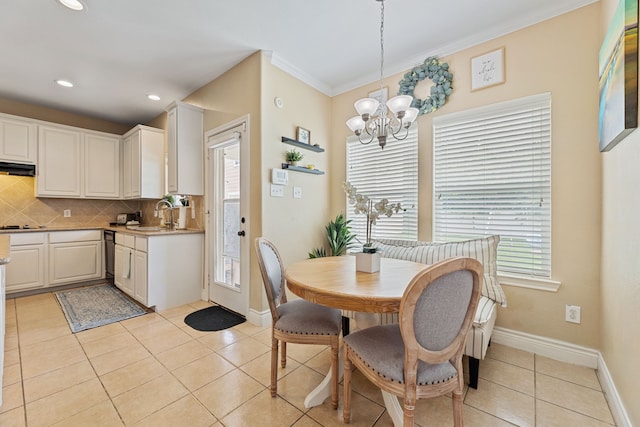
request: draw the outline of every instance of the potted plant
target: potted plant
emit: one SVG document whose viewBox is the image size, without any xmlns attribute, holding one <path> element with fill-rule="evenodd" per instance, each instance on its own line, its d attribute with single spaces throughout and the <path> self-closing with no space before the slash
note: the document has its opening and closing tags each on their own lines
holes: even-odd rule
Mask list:
<svg viewBox="0 0 640 427">
<path fill-rule="evenodd" d="M 288 163 L 293 166 L 297 166 L 298 162 L 302 160 L 304 158 L 303 154 L 302 154 L 294 148 L 286 152 L 285 156 L 287 163 Z"/>
<path fill-rule="evenodd" d="M 351 245 L 356 236 L 351 233 L 350 224 L 352 220 L 347 220 L 342 213 L 336 216 L 335 220 L 329 221 L 327 225 L 325 226 L 326 234 L 329 244 L 331 256 L 339 256 L 345 253 L 345 252 Z M 315 248 L 307 255 L 312 258 L 326 257 L 327 255 L 325 248 Z"/>
</svg>

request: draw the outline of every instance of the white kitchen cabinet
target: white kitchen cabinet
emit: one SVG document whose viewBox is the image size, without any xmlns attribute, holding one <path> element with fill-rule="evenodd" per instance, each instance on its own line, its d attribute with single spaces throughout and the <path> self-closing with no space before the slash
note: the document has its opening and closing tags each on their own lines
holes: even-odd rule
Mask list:
<svg viewBox="0 0 640 427">
<path fill-rule="evenodd" d="M 120 150 L 121 140 L 119 136 L 100 132 L 85 131 L 81 129 L 65 126 L 48 126 L 40 125 L 38 133 L 38 165 L 36 181 L 36 196 L 41 197 L 88 198 L 105 199 L 120 199 Z"/>
<path fill-rule="evenodd" d="M 133 286 L 134 280 L 133 276 L 134 272 L 134 250 L 125 246 L 116 243 L 114 253 L 114 284 L 125 293 L 133 297 Z"/>
<path fill-rule="evenodd" d="M 82 197 L 83 155 L 83 135 L 80 131 L 62 127 L 40 126 L 38 134 L 38 165 L 36 181 L 37 196 L 64 197 Z"/>
<path fill-rule="evenodd" d="M 121 198 L 121 187 L 120 183 L 121 171 L 120 165 L 121 161 L 121 139 L 119 136 L 95 133 L 86 133 L 84 140 L 84 196 L 87 198 L 110 199 L 117 199 Z"/>
<path fill-rule="evenodd" d="M 200 300 L 202 296 L 203 276 L 203 233 L 188 233 L 184 234 L 169 232 L 157 235 L 139 236 L 117 231 L 116 236 L 115 274 L 114 283 L 122 290 L 147 307 L 154 307 L 158 310 L 164 310 Z"/>
<path fill-rule="evenodd" d="M 98 279 L 104 277 L 102 263 L 102 230 L 79 230 L 77 231 L 64 231 L 49 233 L 48 259 L 49 269 L 48 285 L 54 285 Z"/>
<path fill-rule="evenodd" d="M 123 197 L 127 199 L 137 198 L 150 199 L 159 199 L 163 197 L 164 193 L 164 130 L 138 125 L 132 129 L 123 136 L 123 161 L 122 165 Z"/>
<path fill-rule="evenodd" d="M 134 299 L 135 299 L 146 306 L 148 303 L 148 260 L 146 250 L 146 246 L 147 240 L 144 238 L 136 237 L 136 249 L 134 255 L 134 284 L 133 289 Z M 144 243 L 144 247 L 140 247 L 142 242 Z"/>
<path fill-rule="evenodd" d="M 203 120 L 204 110 L 189 104 L 177 101 L 166 107 L 167 115 L 167 180 L 168 192 L 172 194 L 204 195 L 203 174 L 203 154 L 204 150 L 203 141 Z"/>
<path fill-rule="evenodd" d="M 4 115 L 0 115 L 0 161 L 35 164 L 37 159 L 37 125 L 31 121 L 17 119 L 12 116 Z"/>
<path fill-rule="evenodd" d="M 19 233 L 11 234 L 11 262 L 6 265 L 6 290 L 8 293 L 32 289 L 43 288 L 46 284 L 45 278 L 46 254 L 45 250 L 47 238 L 47 233 L 31 232 L 29 233 Z"/>
</svg>

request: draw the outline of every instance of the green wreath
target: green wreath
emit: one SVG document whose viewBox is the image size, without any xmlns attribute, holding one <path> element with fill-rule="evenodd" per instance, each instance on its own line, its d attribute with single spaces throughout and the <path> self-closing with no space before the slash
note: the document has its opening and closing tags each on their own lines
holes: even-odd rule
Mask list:
<svg viewBox="0 0 640 427">
<path fill-rule="evenodd" d="M 399 88 L 398 95 L 411 95 L 414 99 L 411 106 L 419 109 L 419 115 L 426 114 L 436 110 L 444 105 L 453 88 L 451 84 L 453 79 L 453 74 L 449 71 L 449 65 L 440 61 L 435 57 L 429 57 L 420 65 L 405 74 L 403 79 L 399 83 Z M 423 100 L 412 95 L 417 84 L 426 78 L 430 78 L 434 84 L 430 90 L 430 96 Z"/>
</svg>

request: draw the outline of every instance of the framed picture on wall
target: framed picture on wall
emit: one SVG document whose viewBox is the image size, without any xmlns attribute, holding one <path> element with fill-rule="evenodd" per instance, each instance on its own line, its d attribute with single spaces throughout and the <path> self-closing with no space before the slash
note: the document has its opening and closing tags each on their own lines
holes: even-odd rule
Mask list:
<svg viewBox="0 0 640 427">
<path fill-rule="evenodd" d="M 297 127 L 297 133 L 296 137 L 297 141 L 308 144 L 310 144 L 310 131 L 306 129 L 301 127 Z"/>
<path fill-rule="evenodd" d="M 505 48 L 500 48 L 495 50 L 475 57 L 471 59 L 471 89 L 472 91 L 489 87 L 504 83 L 505 79 L 504 54 Z"/>
<path fill-rule="evenodd" d="M 630 133 L 638 127 L 638 0 L 620 0 L 602 44 L 599 55 L 599 148 L 601 152 L 609 151 Z"/>
</svg>

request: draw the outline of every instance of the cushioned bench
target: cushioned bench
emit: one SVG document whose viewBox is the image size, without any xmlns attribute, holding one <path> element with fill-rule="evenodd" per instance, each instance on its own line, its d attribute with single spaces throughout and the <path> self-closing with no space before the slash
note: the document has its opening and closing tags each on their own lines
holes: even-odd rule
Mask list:
<svg viewBox="0 0 640 427">
<path fill-rule="evenodd" d="M 497 248 L 499 241 L 499 235 L 485 238 L 449 243 L 439 243 L 419 241 L 397 240 L 379 240 L 372 242 L 383 257 L 401 259 L 429 264 L 433 264 L 441 260 L 457 256 L 463 256 L 476 259 L 482 263 L 484 268 L 482 295 L 465 348 L 465 352 L 469 360 L 470 387 L 477 388 L 479 369 L 479 361 L 485 357 L 497 316 L 497 303 L 506 308 L 506 298 L 497 278 Z M 394 323 L 398 322 L 397 314 L 380 316 L 380 324 Z M 353 314 L 346 311 L 343 315 L 353 318 Z"/>
</svg>

